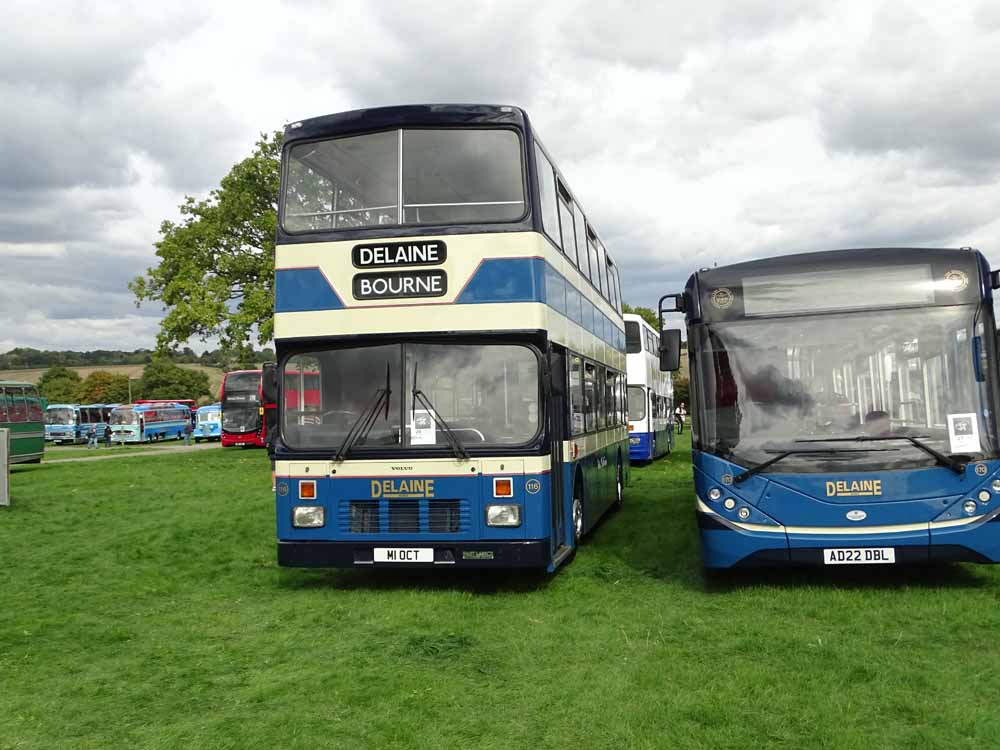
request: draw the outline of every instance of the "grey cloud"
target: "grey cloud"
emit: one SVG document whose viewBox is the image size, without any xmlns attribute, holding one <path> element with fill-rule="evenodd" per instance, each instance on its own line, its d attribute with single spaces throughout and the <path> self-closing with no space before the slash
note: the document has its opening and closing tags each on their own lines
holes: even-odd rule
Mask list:
<svg viewBox="0 0 1000 750">
<path fill-rule="evenodd" d="M 1000 88 L 996 84 L 1000 77 L 997 37 L 989 34 L 963 39 L 958 47 L 929 19 L 906 7 L 892 5 L 883 9 L 874 19 L 871 35 L 862 49 L 857 63 L 826 84 L 818 109 L 819 123 L 828 149 L 865 155 L 904 153 L 916 158 L 922 167 L 948 171 L 956 181 L 979 183 L 991 180 L 1000 169 Z M 978 13 L 976 22 L 983 22 L 984 12 Z"/>
</svg>

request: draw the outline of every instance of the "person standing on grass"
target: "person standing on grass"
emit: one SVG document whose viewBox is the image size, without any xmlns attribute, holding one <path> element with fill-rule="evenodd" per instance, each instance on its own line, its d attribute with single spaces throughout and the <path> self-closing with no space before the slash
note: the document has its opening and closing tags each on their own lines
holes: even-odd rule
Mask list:
<svg viewBox="0 0 1000 750">
<path fill-rule="evenodd" d="M 184 426 L 184 443 L 187 447 L 191 445 L 191 440 L 193 431 L 193 427 L 189 419 Z"/>
<path fill-rule="evenodd" d="M 98 445 L 97 426 L 92 424 L 88 432 L 88 436 L 87 449 L 97 449 Z"/>
<path fill-rule="evenodd" d="M 684 420 L 686 413 L 683 403 L 680 403 L 675 410 L 675 417 L 677 425 L 677 430 L 678 434 L 683 434 Z"/>
<path fill-rule="evenodd" d="M 104 445 L 106 448 L 110 448 L 112 444 L 112 429 L 109 425 L 105 425 L 103 436 Z M 95 445 L 96 448 L 96 442 Z"/>
</svg>

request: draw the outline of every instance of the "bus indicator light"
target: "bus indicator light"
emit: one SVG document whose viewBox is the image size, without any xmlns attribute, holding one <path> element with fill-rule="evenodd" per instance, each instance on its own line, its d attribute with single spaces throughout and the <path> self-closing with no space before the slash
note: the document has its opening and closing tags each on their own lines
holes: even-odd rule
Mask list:
<svg viewBox="0 0 1000 750">
<path fill-rule="evenodd" d="M 299 482 L 299 499 L 316 499 L 316 484 L 315 480 L 304 480 Z"/>
<path fill-rule="evenodd" d="M 502 498 L 513 497 L 512 479 L 510 478 L 494 478 L 494 497 Z"/>
</svg>

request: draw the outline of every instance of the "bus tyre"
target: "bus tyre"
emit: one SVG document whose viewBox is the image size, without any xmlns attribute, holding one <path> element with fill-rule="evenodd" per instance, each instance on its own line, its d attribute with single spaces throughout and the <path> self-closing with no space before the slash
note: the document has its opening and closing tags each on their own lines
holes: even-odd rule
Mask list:
<svg viewBox="0 0 1000 750">
<path fill-rule="evenodd" d="M 622 461 L 619 456 L 616 472 L 616 480 L 614 508 L 615 510 L 619 510 L 623 507 L 624 495 L 624 478 Z"/>
<path fill-rule="evenodd" d="M 579 545 L 583 537 L 585 524 L 583 494 L 582 487 L 582 482 L 578 480 L 575 486 L 574 495 L 571 510 L 571 517 L 574 541 L 575 545 Z"/>
</svg>

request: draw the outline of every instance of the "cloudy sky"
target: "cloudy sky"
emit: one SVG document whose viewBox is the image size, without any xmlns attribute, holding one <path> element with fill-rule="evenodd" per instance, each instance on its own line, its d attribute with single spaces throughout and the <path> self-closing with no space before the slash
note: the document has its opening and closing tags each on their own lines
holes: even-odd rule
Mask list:
<svg viewBox="0 0 1000 750">
<path fill-rule="evenodd" d="M 976 246 L 1000 264 L 1000 2 L 810 2 L 763 0 L 668 2 L 450 2 L 351 2 L 232 3 L 9 3 L 4 10 L 8 33 L 0 50 L 0 255 L 6 273 L 0 305 L 0 352 L 16 346 L 83 349 L 152 347 L 161 311 L 150 305 L 137 309 L 125 284 L 154 261 L 153 246 L 161 220 L 174 217 L 184 194 L 203 196 L 252 147 L 257 135 L 298 119 L 360 107 L 429 101 L 507 103 L 524 106 L 622 269 L 625 300 L 652 306 L 660 294 L 679 290 L 692 268 L 774 254 L 874 245 Z"/>
</svg>

